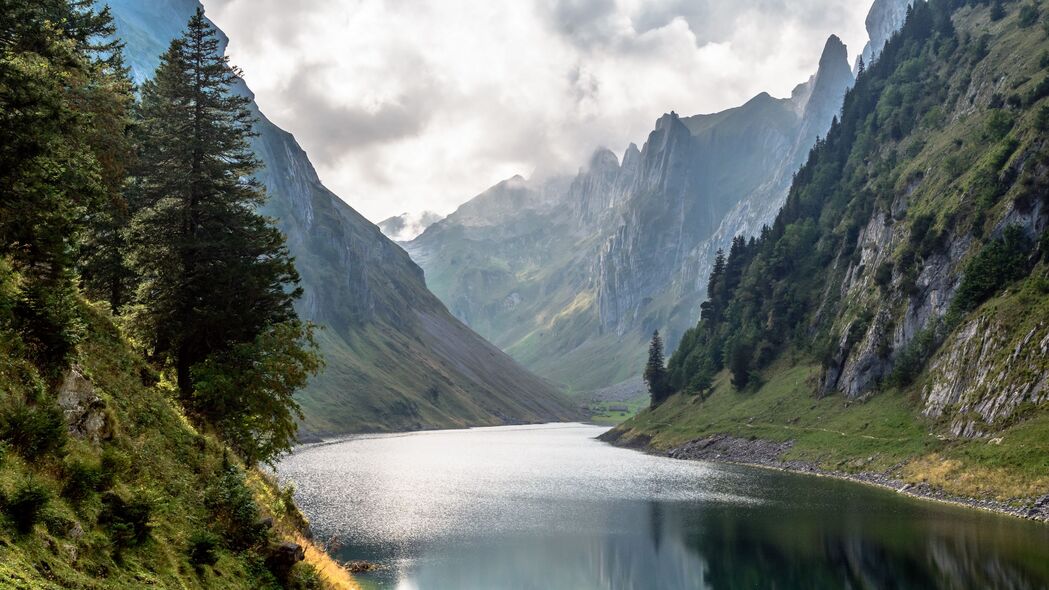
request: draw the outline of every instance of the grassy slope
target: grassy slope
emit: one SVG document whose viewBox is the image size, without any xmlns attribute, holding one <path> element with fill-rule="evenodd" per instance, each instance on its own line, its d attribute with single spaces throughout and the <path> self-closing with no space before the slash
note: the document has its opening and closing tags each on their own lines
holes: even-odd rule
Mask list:
<svg viewBox="0 0 1049 590">
<path fill-rule="evenodd" d="M 988 495 L 1002 499 L 1040 495 L 1049 490 L 1049 402 L 1028 405 L 1009 418 L 993 426 L 993 433 L 981 439 L 955 439 L 946 431 L 951 415 L 935 420 L 922 417 L 920 400 L 934 377 L 927 369 L 962 345 L 955 332 L 926 367 L 927 371 L 905 391 L 892 390 L 876 391 L 864 401 L 848 403 L 838 395 L 816 400 L 818 362 L 792 351 L 785 354 L 764 372 L 764 384 L 754 392 L 740 393 L 731 387 L 727 373 L 720 374 L 708 399 L 679 394 L 655 411 L 645 411 L 621 426 L 625 441 L 650 439 L 652 447 L 666 449 L 697 438 L 720 433 L 778 441 L 793 440 L 795 445 L 787 458 L 815 461 L 825 468 L 849 471 L 898 469 L 893 473 L 909 482 L 929 482 L 953 493 L 972 496 Z M 966 211 L 965 189 L 993 151 L 984 136 L 991 113 L 976 109 L 951 125 L 945 121 L 924 126 L 900 147 L 915 154 L 897 177 L 902 186 L 919 171 L 925 177 L 914 197 L 914 213 L 933 213 L 939 222 L 956 210 Z M 1000 390 L 1042 378 L 1049 372 L 1049 359 L 1042 358 L 1029 367 L 1009 361 L 1020 340 L 1034 330 L 1038 342 L 1045 334 L 1044 318 L 1049 317 L 1049 269 L 1043 261 L 1027 280 L 983 304 L 962 326 L 979 318 L 1007 335 L 1005 342 L 971 360 L 986 366 L 988 375 L 1004 374 L 1005 379 L 966 394 L 983 400 Z M 1044 78 L 1042 57 L 1046 52 L 1046 34 L 1041 25 L 1018 28 L 1015 5 L 999 23 L 987 20 L 987 7 L 961 8 L 954 21 L 959 30 L 993 34 L 988 56 L 974 71 L 974 81 L 986 80 L 1002 94 L 1026 95 Z M 1022 157 L 1027 146 L 1043 141 L 1034 130 L 1035 109 L 1027 109 L 1016 122 L 1019 145 L 1012 158 Z M 879 293 L 875 287 L 853 298 L 839 322 L 844 325 L 862 310 L 877 304 Z M 986 227 L 992 227 L 1011 200 L 1012 192 L 986 215 Z M 1008 81 L 995 87 L 992 81 Z"/>
<path fill-rule="evenodd" d="M 269 588 L 245 556 L 221 549 L 218 564 L 196 570 L 189 562 L 186 549 L 190 534 L 207 528 L 212 518 L 201 499 L 222 465 L 223 447 L 213 436 L 197 432 L 175 406 L 163 386 L 143 387 L 140 372 L 149 370 L 103 314 L 87 309 L 87 340 L 81 344 L 77 360 L 102 399 L 114 429 L 113 438 L 98 445 L 72 438 L 61 454 L 27 463 L 10 448 L 0 458 L 0 488 L 7 497 L 27 478 L 45 485 L 52 497 L 41 523 L 30 534 L 16 534 L 6 514 L 0 513 L 0 587 L 35 589 L 85 588 L 173 588 L 248 589 Z M 126 495 L 147 498 L 152 506 L 150 539 L 143 545 L 115 552 L 107 529 L 95 523 L 102 508 L 99 493 L 91 493 L 79 504 L 62 497 L 66 464 L 73 459 L 97 466 L 104 451 L 126 457 L 127 468 L 114 472 L 114 490 Z M 248 473 L 248 484 L 262 513 L 275 518 L 275 538 L 302 542 L 315 566 L 329 581 L 328 588 L 354 588 L 352 580 L 321 551 L 303 538 L 303 521 L 294 505 L 286 505 L 276 484 L 256 471 Z M 35 379 L 35 370 L 12 353 L 11 342 L 0 338 L 0 397 L 25 394 L 27 378 Z M 79 539 L 69 529 L 76 522 L 85 532 Z"/>
<path fill-rule="evenodd" d="M 955 494 L 973 496 L 986 494 L 1002 499 L 1035 496 L 1049 490 L 1049 406 L 1028 419 L 1007 427 L 996 434 L 1002 439 L 998 445 L 984 440 L 951 440 L 939 434 L 936 423 L 920 417 L 917 406 L 909 394 L 890 390 L 860 402 L 846 403 L 841 397 L 814 398 L 817 366 L 803 362 L 795 364 L 784 361 L 768 370 L 764 384 L 757 391 L 740 393 L 731 386 L 727 372 L 720 375 L 708 399 L 678 393 L 656 410 L 646 410 L 622 426 L 625 442 L 651 436 L 651 447 L 664 450 L 698 438 L 720 433 L 776 441 L 795 441 L 792 449 L 785 458 L 815 462 L 823 468 L 848 472 L 886 471 L 903 464 L 897 475 L 909 482 L 929 482 Z"/>
</svg>

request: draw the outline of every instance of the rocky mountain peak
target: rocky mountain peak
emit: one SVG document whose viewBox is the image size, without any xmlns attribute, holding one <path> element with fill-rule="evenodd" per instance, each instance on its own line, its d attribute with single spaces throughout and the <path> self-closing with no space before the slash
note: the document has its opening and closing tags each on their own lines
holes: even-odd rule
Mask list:
<svg viewBox="0 0 1049 590">
<path fill-rule="evenodd" d="M 602 171 L 609 170 L 617 170 L 620 164 L 618 157 L 614 152 L 607 148 L 601 147 L 594 151 L 590 159 L 588 167 L 591 171 L 598 170 Z"/>
<path fill-rule="evenodd" d="M 658 118 L 655 128 L 656 132 L 665 129 L 680 120 L 680 116 L 674 111 L 669 112 Z"/>
<path fill-rule="evenodd" d="M 820 60 L 819 67 L 821 69 L 834 66 L 840 62 L 848 62 L 848 56 L 847 47 L 838 36 L 831 34 L 826 43 Z"/>
<path fill-rule="evenodd" d="M 914 0 L 875 0 L 865 22 L 869 37 L 869 41 L 862 52 L 861 56 L 865 63 L 869 65 L 875 60 L 893 34 L 901 28 L 906 20 L 908 9 L 914 2 Z"/>
</svg>

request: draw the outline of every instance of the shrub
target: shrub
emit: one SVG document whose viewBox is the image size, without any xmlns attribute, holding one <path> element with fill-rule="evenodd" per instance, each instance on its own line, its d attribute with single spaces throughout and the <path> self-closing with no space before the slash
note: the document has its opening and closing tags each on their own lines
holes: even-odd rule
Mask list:
<svg viewBox="0 0 1049 590">
<path fill-rule="evenodd" d="M 1042 78 L 1038 83 L 1031 91 L 1027 98 L 1027 104 L 1032 105 L 1049 95 L 1049 76 Z"/>
<path fill-rule="evenodd" d="M 102 479 L 101 468 L 76 460 L 71 460 L 66 462 L 64 469 L 65 481 L 62 491 L 62 495 L 74 502 L 79 503 L 90 495 L 93 491 L 97 489 Z"/>
<path fill-rule="evenodd" d="M 0 407 L 0 441 L 7 443 L 26 459 L 32 461 L 60 450 L 65 446 L 68 437 L 63 413 L 57 406 L 48 404 L 32 405 L 21 399 L 15 398 L 9 400 Z"/>
<path fill-rule="evenodd" d="M 874 283 L 881 288 L 887 287 L 891 283 L 894 267 L 893 263 L 891 261 L 887 261 L 879 265 L 874 274 Z"/>
<path fill-rule="evenodd" d="M 99 523 L 104 525 L 108 528 L 114 544 L 118 549 L 140 545 L 148 539 L 152 528 L 149 522 L 152 510 L 151 504 L 145 499 L 141 497 L 134 497 L 129 500 L 110 490 L 103 495 L 103 510 L 99 517 Z"/>
<path fill-rule="evenodd" d="M 234 551 L 241 551 L 259 545 L 266 539 L 267 529 L 260 521 L 260 512 L 252 494 L 248 488 L 243 473 L 235 466 L 229 464 L 205 493 L 205 504 L 211 512 L 217 525 L 223 533 L 227 546 Z"/>
<path fill-rule="evenodd" d="M 1036 128 L 1041 131 L 1049 131 L 1049 105 L 1043 105 L 1038 111 L 1036 115 L 1035 124 Z"/>
<path fill-rule="evenodd" d="M 24 534 L 31 532 L 34 526 L 40 521 L 42 513 L 51 498 L 49 490 L 44 486 L 31 479 L 27 479 L 18 487 L 6 503 L 6 511 L 13 522 L 18 532 Z"/>
<path fill-rule="evenodd" d="M 991 114 L 985 126 L 985 131 L 988 138 L 995 141 L 1002 139 L 1011 131 L 1015 123 L 1014 118 L 1007 111 L 996 109 L 991 111 Z"/>
<path fill-rule="evenodd" d="M 118 480 L 130 469 L 131 463 L 130 457 L 122 451 L 116 448 L 110 447 L 106 447 L 102 454 L 98 489 L 105 490 L 113 487 L 114 483 Z"/>
<path fill-rule="evenodd" d="M 1020 8 L 1018 19 L 1018 23 L 1021 27 L 1026 28 L 1031 26 L 1037 23 L 1039 15 L 1038 7 L 1031 3 L 1026 3 Z"/>
<path fill-rule="evenodd" d="M 188 554 L 191 563 L 198 566 L 210 566 L 216 564 L 218 559 L 217 551 L 222 540 L 216 535 L 208 531 L 198 531 L 191 536 L 188 543 Z"/>
<path fill-rule="evenodd" d="M 286 585 L 289 590 L 321 590 L 323 586 L 320 576 L 315 567 L 310 564 L 304 563 L 299 563 L 293 568 Z"/>
<path fill-rule="evenodd" d="M 942 341 L 943 336 L 942 323 L 938 320 L 934 320 L 924 329 L 919 332 L 905 347 L 898 355 L 888 381 L 892 385 L 904 387 L 913 383 Z"/>
<path fill-rule="evenodd" d="M 961 283 L 951 304 L 948 316 L 954 322 L 964 313 L 974 309 L 1008 284 L 1027 275 L 1028 267 L 1028 259 L 1033 245 L 1020 227 L 1010 226 L 1005 231 L 1002 237 L 987 244 L 966 266 Z"/>
<path fill-rule="evenodd" d="M 992 22 L 998 21 L 1005 17 L 1005 12 L 1001 2 L 1001 0 L 993 0 L 990 12 L 990 18 Z"/>
</svg>

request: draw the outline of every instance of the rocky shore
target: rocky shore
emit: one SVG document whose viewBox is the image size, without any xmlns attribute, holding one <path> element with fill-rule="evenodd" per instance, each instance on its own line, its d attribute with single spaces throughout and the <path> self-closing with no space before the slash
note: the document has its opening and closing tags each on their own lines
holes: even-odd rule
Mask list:
<svg viewBox="0 0 1049 590">
<path fill-rule="evenodd" d="M 1041 522 L 1049 522 L 1049 494 L 1036 498 L 1020 498 L 1007 502 L 984 498 L 975 498 L 952 495 L 925 483 L 913 484 L 907 483 L 891 475 L 893 469 L 888 472 L 858 472 L 854 473 L 823 469 L 811 462 L 782 459 L 793 446 L 793 440 L 779 443 L 758 439 L 741 438 L 728 435 L 715 435 L 694 440 L 666 451 L 657 450 L 650 446 L 648 437 L 623 440 L 621 431 L 611 430 L 600 438 L 605 441 L 617 445 L 682 460 L 708 461 L 752 466 L 827 477 L 832 477 L 885 488 L 914 497 L 1000 513 Z"/>
</svg>

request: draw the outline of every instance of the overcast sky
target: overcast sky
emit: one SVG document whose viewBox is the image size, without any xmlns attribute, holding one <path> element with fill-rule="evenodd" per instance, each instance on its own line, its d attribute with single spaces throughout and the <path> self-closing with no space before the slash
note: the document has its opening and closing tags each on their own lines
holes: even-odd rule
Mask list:
<svg viewBox="0 0 1049 590">
<path fill-rule="evenodd" d="M 447 213 L 482 190 L 517 173 L 526 176 L 575 171 L 596 147 L 607 146 L 620 154 L 631 141 L 642 144 L 658 116 L 673 109 L 682 114 L 713 112 L 738 105 L 764 90 L 781 97 L 814 72 L 827 36 L 837 33 L 856 56 L 867 39 L 863 24 L 869 0 L 203 0 L 209 16 L 231 37 L 229 52 L 235 64 L 241 66 L 261 108 L 273 122 L 297 136 L 327 186 L 374 222 L 405 211 Z"/>
</svg>

